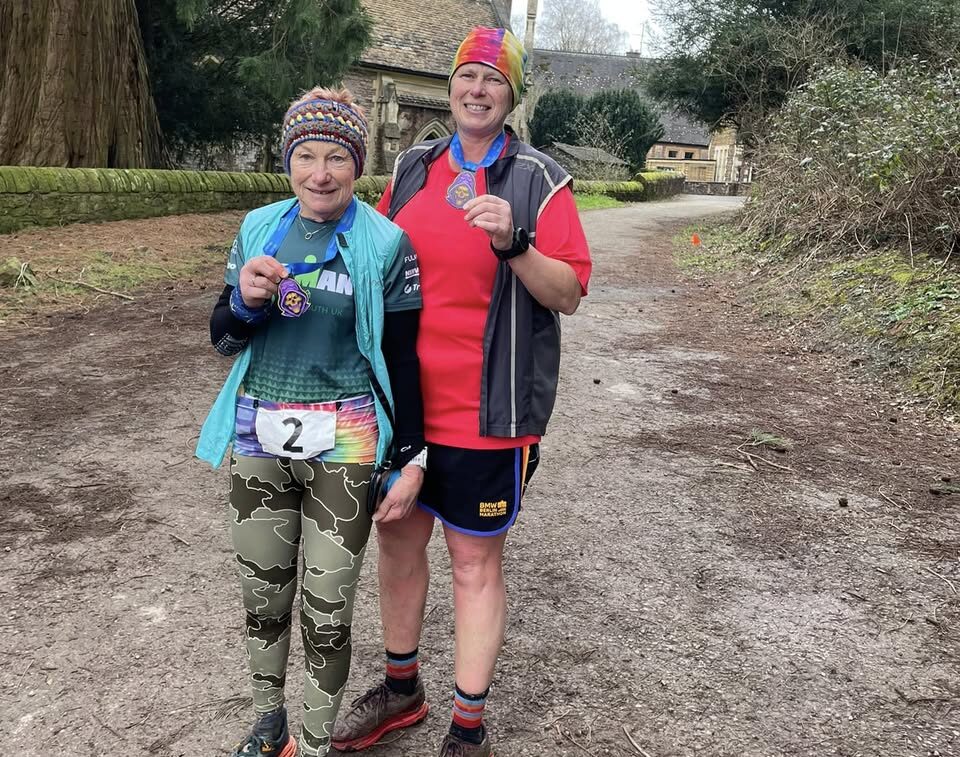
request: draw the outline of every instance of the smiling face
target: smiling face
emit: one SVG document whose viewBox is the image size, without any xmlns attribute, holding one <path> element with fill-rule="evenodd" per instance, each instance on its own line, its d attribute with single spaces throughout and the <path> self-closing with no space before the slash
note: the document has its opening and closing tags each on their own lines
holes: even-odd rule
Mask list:
<svg viewBox="0 0 960 757">
<path fill-rule="evenodd" d="M 476 138 L 485 138 L 500 132 L 512 108 L 513 93 L 509 83 L 504 75 L 492 67 L 478 63 L 468 63 L 458 67 L 450 79 L 450 105 L 459 133 Z"/>
<path fill-rule="evenodd" d="M 353 194 L 356 168 L 354 161 L 347 149 L 336 143 L 312 140 L 297 145 L 290 158 L 290 181 L 292 189 L 300 202 L 302 216 L 313 220 L 324 221 L 339 217 L 351 202 Z"/>
</svg>

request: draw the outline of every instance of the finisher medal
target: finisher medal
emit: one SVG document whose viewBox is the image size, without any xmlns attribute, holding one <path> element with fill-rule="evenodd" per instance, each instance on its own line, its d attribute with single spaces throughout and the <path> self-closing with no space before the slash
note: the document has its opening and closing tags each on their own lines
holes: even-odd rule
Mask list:
<svg viewBox="0 0 960 757">
<path fill-rule="evenodd" d="M 283 316 L 297 318 L 307 312 L 310 306 L 309 295 L 298 283 L 293 277 L 281 279 L 277 300 L 278 308 Z"/>
<path fill-rule="evenodd" d="M 476 197 L 476 187 L 474 175 L 472 172 L 465 170 L 460 172 L 448 188 L 446 193 L 446 197 L 449 204 L 458 209 L 462 209 L 466 203 Z"/>
<path fill-rule="evenodd" d="M 479 162 L 467 161 L 464 156 L 463 148 L 458 133 L 454 135 L 450 145 L 450 149 L 453 159 L 461 168 L 460 172 L 448 188 L 446 194 L 446 198 L 449 204 L 455 208 L 461 209 L 471 200 L 477 196 L 475 172 L 481 168 L 487 168 L 495 162 L 501 153 L 506 142 L 506 132 L 501 132 L 488 149 L 487 155 Z"/>
<path fill-rule="evenodd" d="M 342 215 L 330 240 L 322 263 L 285 263 L 289 276 L 281 280 L 278 287 L 277 306 L 284 317 L 298 318 L 308 311 L 310 307 L 309 293 L 295 280 L 294 276 L 312 273 L 322 268 L 323 264 L 333 260 L 338 251 L 337 239 L 351 230 L 357 211 L 357 201 L 354 197 Z M 298 215 L 300 207 L 299 202 L 295 202 L 283 215 L 279 224 L 263 248 L 263 254 L 272 257 L 276 256 L 284 239 Z"/>
</svg>

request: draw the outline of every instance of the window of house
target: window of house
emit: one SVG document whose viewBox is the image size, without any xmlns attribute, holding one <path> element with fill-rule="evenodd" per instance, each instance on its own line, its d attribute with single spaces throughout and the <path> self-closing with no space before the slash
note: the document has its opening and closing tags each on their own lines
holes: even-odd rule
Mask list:
<svg viewBox="0 0 960 757">
<path fill-rule="evenodd" d="M 679 153 L 675 150 L 671 150 L 669 151 L 668 152 L 668 158 L 677 158 Z"/>
<path fill-rule="evenodd" d="M 694 158 L 695 153 L 693 152 L 685 152 L 684 157 L 685 160 L 693 160 Z"/>
</svg>

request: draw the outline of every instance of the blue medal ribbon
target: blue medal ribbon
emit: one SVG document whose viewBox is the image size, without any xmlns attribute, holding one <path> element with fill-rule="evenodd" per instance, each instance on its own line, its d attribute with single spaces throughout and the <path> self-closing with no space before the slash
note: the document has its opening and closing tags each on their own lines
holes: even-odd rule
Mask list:
<svg viewBox="0 0 960 757">
<path fill-rule="evenodd" d="M 351 229 L 356 216 L 357 206 L 357 201 L 354 197 L 340 219 L 328 244 L 323 260 L 317 263 L 289 263 L 283 264 L 291 276 L 295 276 L 314 272 L 322 268 L 324 264 L 332 260 L 338 252 L 337 241 L 338 235 Z M 296 219 L 300 209 L 300 205 L 298 201 L 282 217 L 280 223 L 263 248 L 263 254 L 272 257 L 276 256 L 283 241 Z"/>
<path fill-rule="evenodd" d="M 503 148 L 506 141 L 506 133 L 502 131 L 491 146 L 483 159 L 478 163 L 472 162 L 465 159 L 459 133 L 455 133 L 450 145 L 450 149 L 454 159 L 461 167 L 464 170 L 475 172 L 480 168 L 487 168 L 495 162 Z"/>
</svg>

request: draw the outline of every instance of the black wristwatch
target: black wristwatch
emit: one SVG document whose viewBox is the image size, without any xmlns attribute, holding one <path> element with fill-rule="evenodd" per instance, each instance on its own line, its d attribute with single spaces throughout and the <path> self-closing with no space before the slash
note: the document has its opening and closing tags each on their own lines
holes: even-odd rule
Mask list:
<svg viewBox="0 0 960 757">
<path fill-rule="evenodd" d="M 505 250 L 497 249 L 491 241 L 491 248 L 500 261 L 507 261 L 524 253 L 530 248 L 530 241 L 528 232 L 521 227 L 515 227 L 513 233 L 512 244 L 510 248 Z"/>
</svg>

